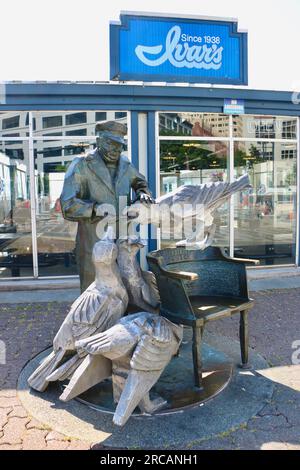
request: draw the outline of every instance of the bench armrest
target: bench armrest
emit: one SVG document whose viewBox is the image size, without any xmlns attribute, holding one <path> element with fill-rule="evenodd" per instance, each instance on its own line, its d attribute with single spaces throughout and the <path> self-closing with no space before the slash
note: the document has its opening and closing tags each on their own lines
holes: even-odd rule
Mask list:
<svg viewBox="0 0 300 470">
<path fill-rule="evenodd" d="M 255 259 L 239 258 L 234 257 L 226 256 L 226 260 L 227 258 L 230 262 L 231 261 L 238 263 L 242 263 L 246 264 L 247 263 L 257 265 L 261 264 L 260 263 L 260 261 Z"/>
<path fill-rule="evenodd" d="M 160 267 L 162 273 L 172 279 L 180 279 L 182 280 L 193 281 L 198 279 L 198 275 L 197 273 L 181 271 L 176 272 L 174 271 L 169 270 L 161 266 Z"/>
</svg>

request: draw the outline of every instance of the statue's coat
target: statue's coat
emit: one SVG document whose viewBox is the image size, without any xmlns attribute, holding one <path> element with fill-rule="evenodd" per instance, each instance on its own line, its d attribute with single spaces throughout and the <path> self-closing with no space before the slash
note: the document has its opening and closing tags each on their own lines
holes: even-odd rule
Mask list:
<svg viewBox="0 0 300 470">
<path fill-rule="evenodd" d="M 115 207 L 117 216 L 119 212 L 119 196 L 127 197 L 127 204 L 130 204 L 130 192 L 132 188 L 135 192 L 137 197 L 142 193 L 150 194 L 146 181 L 143 175 L 139 173 L 124 154 L 120 156 L 115 179 L 112 181 L 109 171 L 97 148 L 86 156 L 75 158 L 69 167 L 66 173 L 62 193 L 60 198 L 63 215 L 65 219 L 78 222 L 78 228 L 76 240 L 76 253 L 81 285 L 81 291 L 83 291 L 94 281 L 95 275 L 94 269 L 91 257 L 94 244 L 99 240 L 96 233 L 97 222 L 101 219 L 94 216 L 94 208 L 95 204 L 111 204 Z"/>
</svg>

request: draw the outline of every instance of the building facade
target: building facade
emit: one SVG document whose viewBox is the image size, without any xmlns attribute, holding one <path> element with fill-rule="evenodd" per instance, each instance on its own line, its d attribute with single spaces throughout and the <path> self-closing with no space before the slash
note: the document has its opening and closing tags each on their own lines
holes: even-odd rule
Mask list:
<svg viewBox="0 0 300 470">
<path fill-rule="evenodd" d="M 213 88 L 198 86 L 180 86 L 107 83 L 6 83 L 0 96 L 0 280 L 76 276 L 77 272 L 74 252 L 76 224 L 63 220 L 60 209 L 59 198 L 66 169 L 75 156 L 83 155 L 95 146 L 95 122 L 114 119 L 128 124 L 127 155 L 147 178 L 155 197 L 175 189 L 182 184 L 200 184 L 213 181 L 230 181 L 246 172 L 250 175 L 252 188 L 236 195 L 218 211 L 218 228 L 214 242 L 236 256 L 258 258 L 263 266 L 299 265 L 299 127 L 300 105 L 291 93 L 227 88 Z M 224 98 L 245 100 L 245 114 L 237 115 L 223 114 Z M 149 249 L 172 244 L 171 240 L 156 239 L 153 235 L 149 237 Z M 143 227 L 143 236 L 149 232 Z"/>
</svg>

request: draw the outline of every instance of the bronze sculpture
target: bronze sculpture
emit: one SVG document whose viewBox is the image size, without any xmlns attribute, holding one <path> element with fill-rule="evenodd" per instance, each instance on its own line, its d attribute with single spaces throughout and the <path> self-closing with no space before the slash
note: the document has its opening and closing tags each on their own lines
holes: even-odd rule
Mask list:
<svg viewBox="0 0 300 470">
<path fill-rule="evenodd" d="M 127 131 L 127 126 L 114 120 L 96 124 L 95 132 L 97 136 L 95 149 L 84 157 L 78 157 L 73 160 L 66 173 L 62 193 L 60 197 L 62 212 L 65 219 L 78 222 L 78 229 L 76 239 L 76 255 L 80 278 L 81 293 L 94 281 L 95 275 L 92 260 L 92 252 L 94 244 L 98 241 L 97 231 L 97 224 L 105 215 L 102 204 L 109 205 L 115 209 L 115 215 L 119 210 L 119 197 L 127 197 L 127 204 L 130 204 L 130 190 L 134 190 L 138 200 L 145 203 L 150 203 L 154 202 L 145 179 L 122 153 L 125 142 L 124 138 Z"/>
<path fill-rule="evenodd" d="M 112 375 L 114 400 L 117 404 L 113 419 L 114 424 L 121 426 L 125 424 L 137 406 L 144 412 L 151 414 L 167 406 L 167 401 L 158 396 L 155 400 L 150 399 L 149 392 L 156 383 L 173 356 L 177 354 L 183 335 L 183 326 L 175 324 L 163 317 L 147 312 L 139 312 L 125 317 L 109 329 L 102 333 L 94 335 L 84 340 L 79 340 L 76 344 L 79 354 L 108 358 L 112 361 Z M 75 372 L 68 387 L 76 386 L 77 377 Z"/>
<path fill-rule="evenodd" d="M 70 377 L 82 362 L 82 358 L 77 355 L 75 344 L 76 340 L 87 338 L 94 334 L 102 332 L 114 325 L 125 313 L 128 303 L 128 296 L 116 263 L 118 249 L 113 240 L 113 234 L 110 227 L 104 237 L 95 244 L 92 257 L 95 268 L 95 280 L 74 302 L 53 341 L 53 350 L 44 360 L 28 379 L 29 386 L 41 392 L 46 389 L 50 381 L 61 380 Z"/>
</svg>

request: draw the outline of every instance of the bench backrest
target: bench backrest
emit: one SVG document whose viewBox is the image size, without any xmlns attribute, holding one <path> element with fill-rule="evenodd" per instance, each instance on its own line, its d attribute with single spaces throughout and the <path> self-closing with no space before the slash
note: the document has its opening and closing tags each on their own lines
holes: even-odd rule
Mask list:
<svg viewBox="0 0 300 470">
<path fill-rule="evenodd" d="M 183 248 L 167 248 L 149 253 L 147 257 L 150 269 L 155 273 L 161 298 L 162 308 L 174 313 L 179 310 L 185 317 L 190 318 L 194 317 L 188 297 L 193 295 L 204 296 L 227 296 L 248 299 L 248 290 L 245 264 L 232 261 L 225 256 L 219 247 L 210 247 L 203 251 L 197 250 L 190 250 Z M 198 279 L 194 281 L 186 281 L 171 279 L 160 270 L 160 265 L 172 271 L 186 271 L 198 274 Z"/>
</svg>

